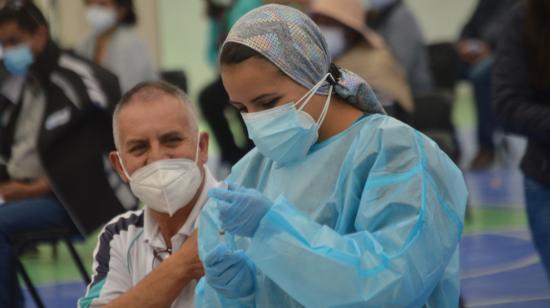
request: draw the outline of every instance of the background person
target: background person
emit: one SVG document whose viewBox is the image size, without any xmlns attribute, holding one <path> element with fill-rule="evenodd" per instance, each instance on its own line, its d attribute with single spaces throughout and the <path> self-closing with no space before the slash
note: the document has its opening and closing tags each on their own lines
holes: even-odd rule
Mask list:
<svg viewBox="0 0 550 308">
<path fill-rule="evenodd" d="M 202 113 L 211 128 L 217 142 L 220 147 L 221 157 L 221 162 L 226 166 L 230 167 L 234 164 L 252 148 L 252 144 L 246 137 L 246 143 L 243 148 L 238 145 L 230 128 L 226 112 L 235 112 L 229 103 L 229 99 L 220 77 L 218 75 L 215 80 L 204 88 L 199 95 L 199 102 Z M 218 64 L 218 55 L 220 47 L 234 23 L 244 14 L 262 4 L 261 0 L 211 0 L 206 1 L 207 7 L 207 13 L 210 20 L 210 37 L 208 49 L 208 59 L 210 63 L 217 68 Z M 242 135 L 247 136 L 247 132 L 240 118 L 238 127 L 241 129 Z"/>
<path fill-rule="evenodd" d="M 550 52 L 550 2 L 543 0 L 530 0 L 513 9 L 505 24 L 495 54 L 493 83 L 494 105 L 498 122 L 508 131 L 525 136 L 528 140 L 527 149 L 521 163 L 521 169 L 525 177 L 524 184 L 526 207 L 530 230 L 536 248 L 540 256 L 548 278 L 550 279 L 550 118 L 550 60 L 548 56 Z"/>
<path fill-rule="evenodd" d="M 4 52 L 2 62 L 11 76 L 2 85 L 2 89 L 13 93 L 6 95 L 13 100 L 2 111 L 2 120 L 0 124 L 0 196 L 4 203 L 0 205 L 0 307 L 16 307 L 23 304 L 13 260 L 12 238 L 22 233 L 44 231 L 53 228 L 77 229 L 85 236 L 126 208 L 134 207 L 136 203 L 132 197 L 125 198 L 126 188 L 120 180 L 108 180 L 114 171 L 104 165 L 104 156 L 112 146 L 110 114 L 120 94 L 116 77 L 102 68 L 73 54 L 60 49 L 50 37 L 47 20 L 37 7 L 30 1 L 11 1 L 0 9 L 0 43 Z"/>
<path fill-rule="evenodd" d="M 85 0 L 86 8 L 86 19 L 91 29 L 90 33 L 76 48 L 77 53 L 108 69 L 117 75 L 123 92 L 127 91 L 140 82 L 158 79 L 157 71 L 148 47 L 137 31 L 136 26 L 138 18 L 134 10 L 133 0 Z"/>
<path fill-rule="evenodd" d="M 410 86 L 413 96 L 428 92 L 433 89 L 432 77 L 429 69 L 426 45 L 423 34 L 418 21 L 407 5 L 404 0 L 369 0 L 368 3 L 366 21 L 367 25 L 383 38 L 387 45 L 398 62 L 402 66 L 406 73 L 406 79 Z"/>
<path fill-rule="evenodd" d="M 491 79 L 494 60 L 493 52 L 501 32 L 505 16 L 518 1 L 514 0 L 479 0 L 474 12 L 462 30 L 457 45 L 458 54 L 462 62 L 463 74 L 467 80 L 472 83 L 476 107 L 478 152 L 470 164 L 471 170 L 482 170 L 491 167 L 496 157 L 493 136 L 495 125 L 494 113 L 491 107 Z"/>
<path fill-rule="evenodd" d="M 410 89 L 403 69 L 393 56 L 381 37 L 367 27 L 364 23 L 365 18 L 362 3 L 358 0 L 341 0 L 337 2 L 330 0 L 316 0 L 311 6 L 308 11 L 313 20 L 318 24 L 327 43 L 328 50 L 332 60 L 336 65 L 350 70 L 369 82 L 384 107 L 389 114 L 401 120 L 408 119 L 414 109 L 414 105 Z"/>
</svg>

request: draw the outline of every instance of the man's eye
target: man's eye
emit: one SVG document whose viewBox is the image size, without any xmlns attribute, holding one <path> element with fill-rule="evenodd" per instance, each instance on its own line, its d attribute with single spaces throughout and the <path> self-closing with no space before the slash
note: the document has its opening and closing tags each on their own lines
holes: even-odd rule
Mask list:
<svg viewBox="0 0 550 308">
<path fill-rule="evenodd" d="M 175 138 L 169 138 L 167 141 L 168 144 L 179 144 L 182 140 L 182 139 L 178 137 L 173 137 Z"/>
<path fill-rule="evenodd" d="M 145 151 L 146 147 L 142 145 L 137 145 L 139 146 L 134 146 L 130 148 L 129 152 L 133 154 L 137 154 L 141 153 Z"/>
</svg>

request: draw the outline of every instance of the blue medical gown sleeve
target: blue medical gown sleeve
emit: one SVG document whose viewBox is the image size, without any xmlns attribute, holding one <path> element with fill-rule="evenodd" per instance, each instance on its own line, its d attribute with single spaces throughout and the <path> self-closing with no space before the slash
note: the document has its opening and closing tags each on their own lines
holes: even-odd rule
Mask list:
<svg viewBox="0 0 550 308">
<path fill-rule="evenodd" d="M 433 142 L 414 130 L 403 131 L 390 129 L 371 141 L 379 143 L 379 152 L 371 163 L 363 162 L 356 158 L 353 166 L 342 165 L 353 173 L 369 173 L 365 183 L 353 182 L 354 176 L 350 175 L 351 183 L 336 183 L 349 190 L 342 193 L 341 198 L 358 198 L 358 205 L 351 232 L 340 234 L 333 229 L 313 221 L 281 195 L 275 200 L 274 205 L 262 220 L 247 252 L 256 267 L 302 305 L 309 307 L 345 306 L 350 307 L 417 307 L 425 305 L 435 288 L 440 288 L 442 280 L 450 262 L 458 257 L 458 244 L 462 231 L 467 192 L 461 172 Z M 443 291 L 450 300 L 449 307 L 457 305 L 458 289 L 454 280 L 455 287 Z M 361 149 L 356 146 L 350 150 L 361 154 Z M 341 220 L 346 211 L 349 215 L 349 210 L 341 209 Z M 459 279 L 457 271 L 453 280 Z M 360 190 L 357 195 L 352 190 Z"/>
</svg>

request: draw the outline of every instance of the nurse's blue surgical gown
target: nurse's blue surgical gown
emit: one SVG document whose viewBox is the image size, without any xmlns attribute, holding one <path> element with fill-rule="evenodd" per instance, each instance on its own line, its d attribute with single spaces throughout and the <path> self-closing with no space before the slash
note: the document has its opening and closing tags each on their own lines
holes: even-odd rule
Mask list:
<svg viewBox="0 0 550 308">
<path fill-rule="evenodd" d="M 240 299 L 227 299 L 218 294 L 202 279 L 196 290 L 196 302 L 199 307 L 237 307 L 241 306 L 278 307 L 457 307 L 459 294 L 459 240 L 462 234 L 467 192 L 462 173 L 434 142 L 410 127 L 388 116 L 374 114 L 363 116 L 346 130 L 313 146 L 305 159 L 282 167 L 254 149 L 235 165 L 227 181 L 258 190 L 275 203 L 264 217 L 252 239 L 225 234 L 225 241 L 232 250 L 243 249 L 256 266 L 256 290 L 253 295 Z M 203 209 L 199 225 L 199 253 L 202 260 L 220 242 L 218 212 L 215 201 L 209 200 Z"/>
</svg>

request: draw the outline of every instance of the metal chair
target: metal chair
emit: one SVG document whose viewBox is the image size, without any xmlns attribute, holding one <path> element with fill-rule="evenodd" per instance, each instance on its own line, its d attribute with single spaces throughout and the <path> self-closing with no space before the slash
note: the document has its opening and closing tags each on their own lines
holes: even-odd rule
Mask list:
<svg viewBox="0 0 550 308">
<path fill-rule="evenodd" d="M 90 277 L 80 257 L 73 244 L 74 241 L 81 241 L 85 239 L 73 228 L 50 228 L 50 229 L 21 233 L 16 235 L 11 238 L 13 250 L 13 260 L 16 267 L 31 295 L 37 307 L 41 308 L 45 306 L 20 258 L 21 252 L 27 247 L 45 242 L 54 243 L 61 241 L 65 243 L 76 266 L 79 271 L 84 283 L 87 285 L 90 283 Z"/>
</svg>

